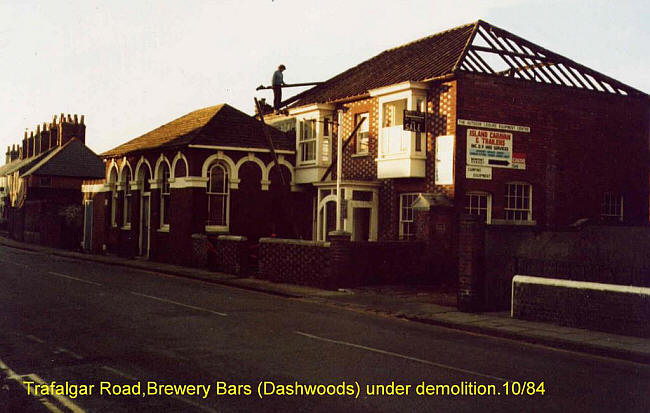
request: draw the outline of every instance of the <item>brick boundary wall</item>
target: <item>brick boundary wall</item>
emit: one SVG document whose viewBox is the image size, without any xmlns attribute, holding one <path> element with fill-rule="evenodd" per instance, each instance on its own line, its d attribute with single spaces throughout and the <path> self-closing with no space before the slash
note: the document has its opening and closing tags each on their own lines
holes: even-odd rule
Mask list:
<svg viewBox="0 0 650 413">
<path fill-rule="evenodd" d="M 241 275 L 246 273 L 250 270 L 249 265 L 249 251 L 248 240 L 246 236 L 223 235 L 218 235 L 215 240 L 213 237 L 208 237 L 208 266 L 210 270 L 222 272 L 237 275 Z"/>
<path fill-rule="evenodd" d="M 350 268 L 356 274 L 352 279 L 356 281 L 353 286 L 364 285 L 397 284 L 430 284 L 436 281 L 435 277 L 431 275 L 431 268 L 427 268 L 427 259 L 426 243 L 419 241 L 380 241 L 376 242 L 362 241 L 356 241 L 349 244 L 350 253 Z"/>
<path fill-rule="evenodd" d="M 650 313 L 650 288 L 556 279 L 528 276 L 516 275 L 512 281 L 511 317 L 525 320 L 549 322 L 566 326 L 650 338 L 650 325 L 647 320 Z"/>
<path fill-rule="evenodd" d="M 332 279 L 332 272 L 330 268 L 331 259 L 330 243 L 276 238 L 260 238 L 259 246 L 258 274 L 260 278 L 276 282 L 289 283 L 327 288 L 335 288 L 336 280 Z"/>
<path fill-rule="evenodd" d="M 192 261 L 191 266 L 199 268 L 206 268 L 208 264 L 208 245 L 207 235 L 199 233 L 195 233 L 191 235 Z"/>
</svg>

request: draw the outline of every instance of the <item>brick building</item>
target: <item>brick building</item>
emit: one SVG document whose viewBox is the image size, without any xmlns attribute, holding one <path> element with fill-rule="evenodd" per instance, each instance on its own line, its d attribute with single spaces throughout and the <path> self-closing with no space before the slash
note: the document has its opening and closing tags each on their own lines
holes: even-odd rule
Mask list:
<svg viewBox="0 0 650 413">
<path fill-rule="evenodd" d="M 295 211 L 311 210 L 311 200 L 295 190 L 294 169 L 295 147 L 286 134 L 276 129 L 266 126 L 277 156 L 277 164 L 272 154 L 261 122 L 226 104 L 222 104 L 194 111 L 102 154 L 105 164 L 104 179 L 86 182 L 83 188 L 85 202 L 93 211 L 93 223 L 86 236 L 92 240 L 87 249 L 94 252 L 108 251 L 125 256 L 140 256 L 173 263 L 200 265 L 205 256 L 206 238 L 214 240 L 218 234 L 234 234 L 244 236 L 254 243 L 259 237 L 272 235 L 299 238 L 310 238 L 310 215 L 300 216 Z"/>
<path fill-rule="evenodd" d="M 582 219 L 639 225 L 648 223 L 650 112 L 649 95 L 485 22 L 477 21 L 390 49 L 284 102 L 290 116 L 270 115 L 266 121 L 284 130 L 295 129 L 296 145 L 295 181 L 313 194 L 315 208 L 314 239 L 325 240 L 336 221 L 335 170 L 325 177 L 326 168 L 336 161 L 338 134 L 346 146 L 342 152 L 342 226 L 356 240 L 420 239 L 434 243 L 438 251 L 451 252 L 460 213 L 478 214 L 490 225 L 562 228 Z M 355 126 L 363 120 L 354 134 Z"/>
<path fill-rule="evenodd" d="M 104 166 L 100 158 L 85 146 L 85 131 L 84 116 L 61 115 L 59 119 L 55 116 L 52 122 L 37 126 L 36 131 L 25 135 L 21 145 L 14 145 L 8 148 L 6 154 L 6 164 L 0 167 L 0 185 L 1 189 L 0 213 L 8 228 L 10 236 L 18 240 L 68 248 L 78 248 L 81 240 L 83 219 L 81 187 L 83 180 L 103 177 Z"/>
</svg>

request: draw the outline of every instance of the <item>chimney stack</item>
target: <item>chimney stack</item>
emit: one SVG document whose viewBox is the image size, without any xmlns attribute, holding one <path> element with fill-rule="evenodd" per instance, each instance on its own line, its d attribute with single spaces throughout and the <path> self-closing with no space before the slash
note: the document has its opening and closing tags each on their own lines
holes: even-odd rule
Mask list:
<svg viewBox="0 0 650 413">
<path fill-rule="evenodd" d="M 28 139 L 27 148 L 27 158 L 34 156 L 34 133 L 32 130 Z"/>
<path fill-rule="evenodd" d="M 6 160 L 5 164 L 9 164 L 11 161 L 11 148 L 12 147 L 8 146 L 6 154 Z"/>
<path fill-rule="evenodd" d="M 27 144 L 28 134 L 29 133 L 25 132 L 25 136 L 22 142 L 22 146 L 20 155 L 20 159 L 25 159 L 27 151 Z"/>
</svg>

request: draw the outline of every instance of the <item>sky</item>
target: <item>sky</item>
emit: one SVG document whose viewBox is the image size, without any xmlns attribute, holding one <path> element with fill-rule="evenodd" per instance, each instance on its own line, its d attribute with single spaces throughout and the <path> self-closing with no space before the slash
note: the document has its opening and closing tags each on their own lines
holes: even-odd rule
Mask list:
<svg viewBox="0 0 650 413">
<path fill-rule="evenodd" d="M 259 84 L 269 85 L 272 73 L 280 63 L 286 65 L 285 83 L 324 81 L 382 51 L 443 30 L 481 19 L 650 94 L 650 3 L 646 0 L 521 0 L 457 0 L 372 1 L 250 0 L 64 1 L 0 0 L 0 145 L 3 155 L 8 145 L 20 143 L 25 132 L 61 113 L 85 115 L 87 145 L 98 154 L 136 137 L 196 109 L 226 103 L 252 115 L 254 96 L 272 101 L 272 91 L 255 91 Z M 285 89 L 285 98 L 304 89 Z"/>
</svg>

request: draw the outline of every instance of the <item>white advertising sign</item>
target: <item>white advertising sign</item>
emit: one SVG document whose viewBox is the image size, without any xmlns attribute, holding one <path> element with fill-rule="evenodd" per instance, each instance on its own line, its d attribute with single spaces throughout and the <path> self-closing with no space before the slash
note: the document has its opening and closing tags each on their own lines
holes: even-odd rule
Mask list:
<svg viewBox="0 0 650 413">
<path fill-rule="evenodd" d="M 530 127 L 518 125 L 505 124 L 490 122 L 479 121 L 462 119 L 458 119 L 458 125 L 475 127 L 484 128 L 504 130 L 519 132 L 530 133 Z"/>
<path fill-rule="evenodd" d="M 472 166 L 466 165 L 466 178 L 469 179 L 492 180 L 492 167 Z"/>
<path fill-rule="evenodd" d="M 467 129 L 467 156 L 466 165 L 512 168 L 512 133 L 477 129 Z"/>
<path fill-rule="evenodd" d="M 435 185 L 450 185 L 454 183 L 453 174 L 454 146 L 454 135 L 448 135 L 444 136 L 438 136 L 435 140 Z"/>
</svg>

